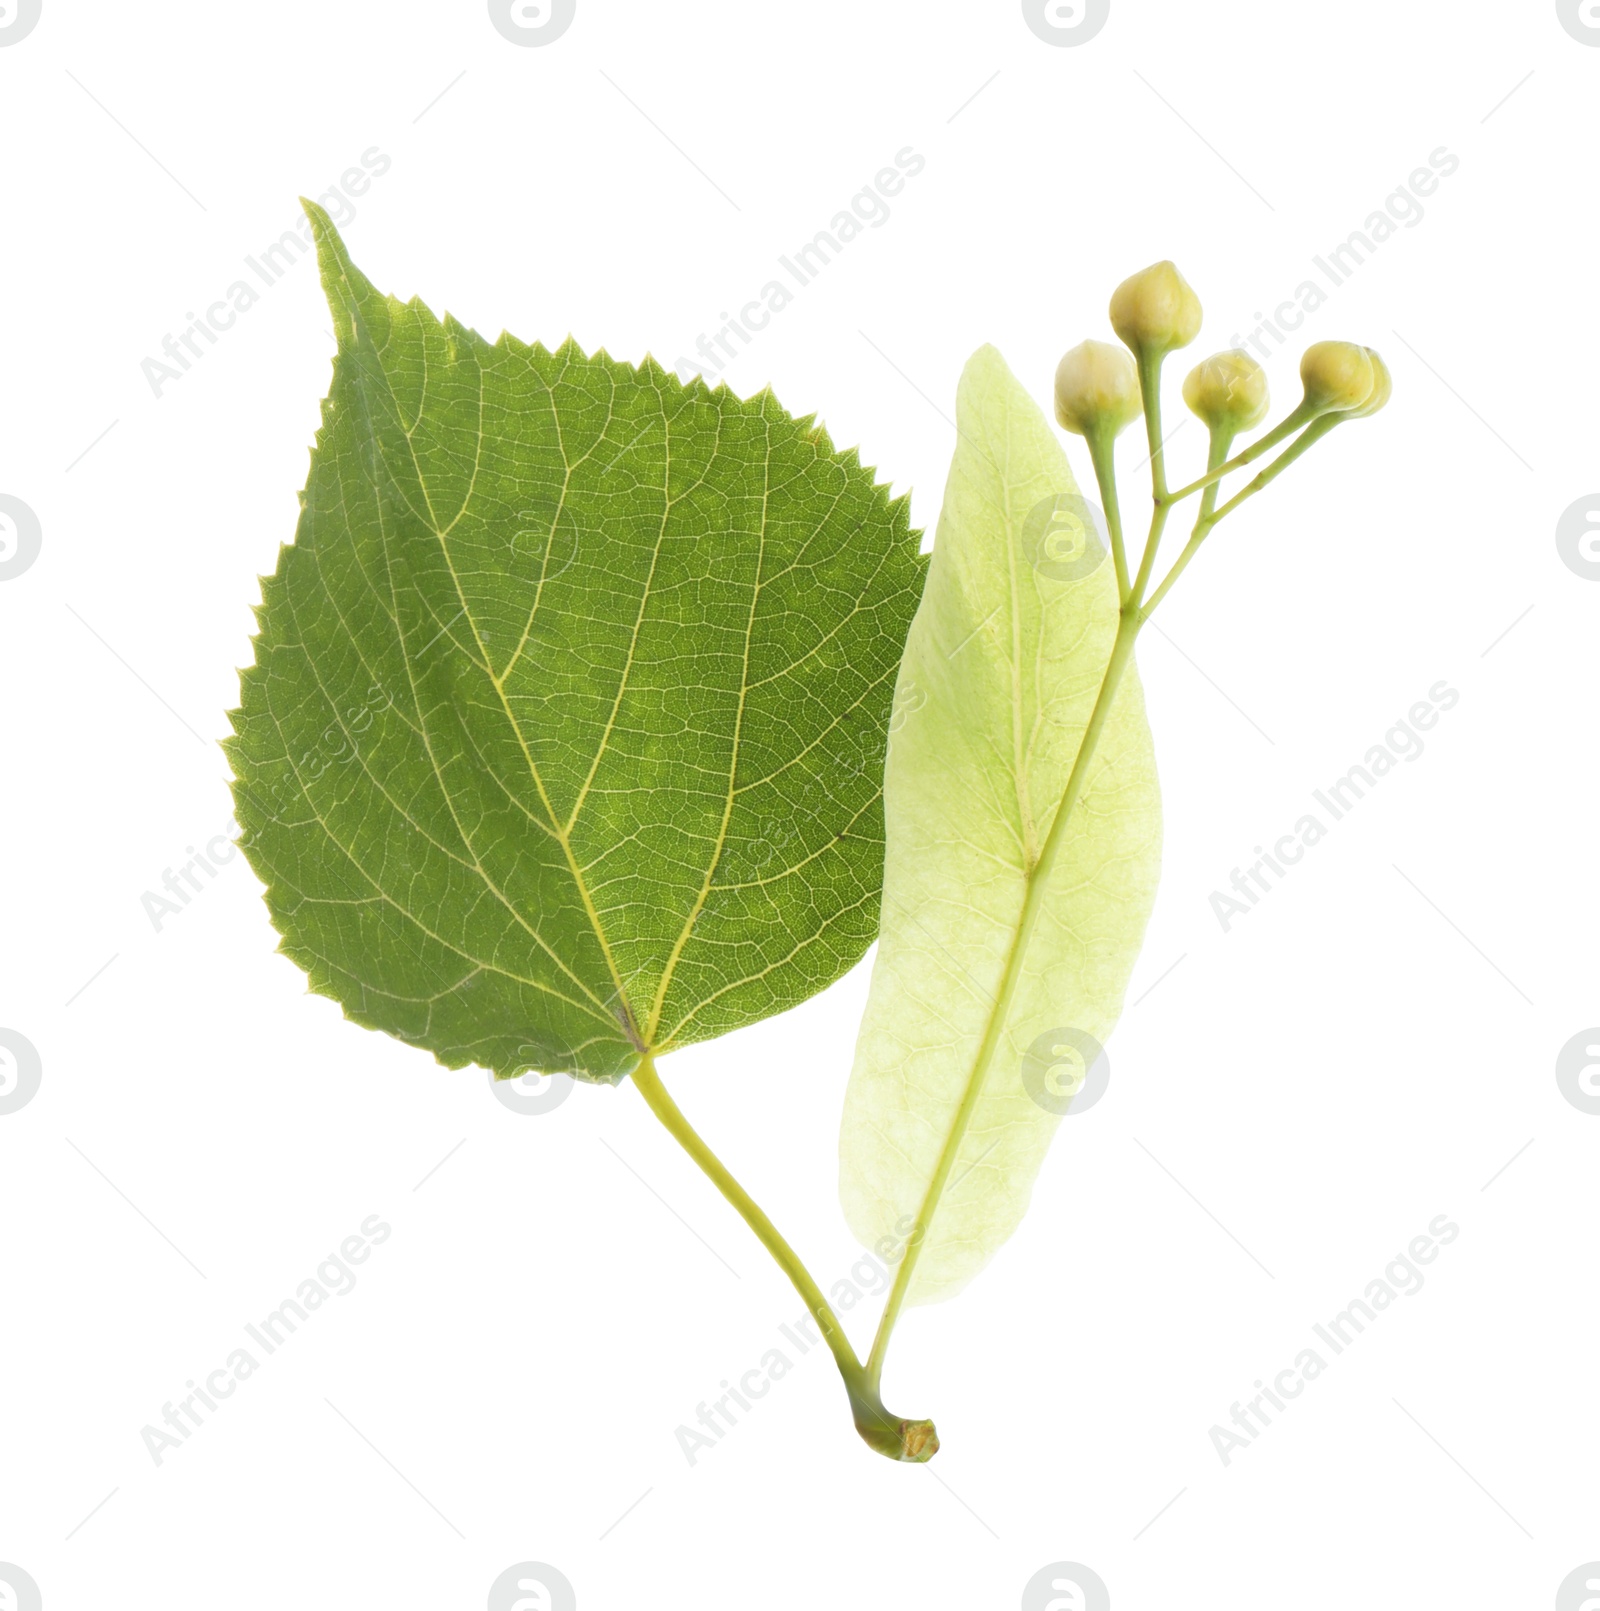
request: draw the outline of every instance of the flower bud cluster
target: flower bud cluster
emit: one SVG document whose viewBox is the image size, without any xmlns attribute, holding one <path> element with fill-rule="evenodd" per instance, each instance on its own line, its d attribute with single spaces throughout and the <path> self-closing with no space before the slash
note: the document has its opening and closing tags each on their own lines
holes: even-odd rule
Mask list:
<svg viewBox="0 0 1600 1611">
<path fill-rule="evenodd" d="M 1080 436 L 1111 441 L 1154 400 L 1143 398 L 1140 376 L 1157 377 L 1163 358 L 1196 339 L 1203 317 L 1199 299 L 1172 262 L 1163 260 L 1122 281 L 1110 300 L 1110 322 L 1127 350 L 1096 340 L 1087 340 L 1064 355 L 1056 373 L 1055 404 L 1059 424 Z M 1323 341 L 1308 347 L 1301 362 L 1304 401 L 1278 431 L 1292 430 L 1328 415 L 1348 419 L 1367 417 L 1385 406 L 1392 392 L 1392 379 L 1382 359 L 1370 348 L 1347 342 Z M 1264 421 L 1269 405 L 1267 378 L 1260 365 L 1242 350 L 1230 350 L 1210 356 L 1192 370 L 1183 386 L 1184 401 L 1218 438 L 1252 430 Z"/>
</svg>

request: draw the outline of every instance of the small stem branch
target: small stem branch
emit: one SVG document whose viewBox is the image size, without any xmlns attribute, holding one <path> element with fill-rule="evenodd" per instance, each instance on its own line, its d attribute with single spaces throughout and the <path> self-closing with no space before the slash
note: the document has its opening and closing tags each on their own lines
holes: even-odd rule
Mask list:
<svg viewBox="0 0 1600 1611">
<path fill-rule="evenodd" d="M 1038 861 L 1029 879 L 1021 919 L 1007 957 L 999 994 L 991 1013 L 968 1082 L 917 1215 L 885 1306 L 867 1365 L 867 1378 L 875 1391 L 879 1384 L 890 1339 L 907 1297 L 918 1259 L 991 1070 L 992 1062 L 1043 906 L 1043 898 L 1066 835 L 1066 827 L 1079 796 L 1141 624 L 1136 607 L 1128 606 L 1121 611 L 1116 637 L 1091 715 Z"/>
<path fill-rule="evenodd" d="M 1216 502 L 1220 488 L 1215 480 L 1206 486 L 1199 515 L 1188 543 L 1169 573 L 1141 611 L 1141 620 L 1148 619 L 1170 590 L 1212 529 L 1248 499 L 1260 491 L 1285 470 L 1311 446 L 1327 434 L 1347 417 L 1337 412 L 1318 417 L 1292 444 L 1244 488 L 1218 510 Z M 1214 439 L 1212 456 L 1214 460 L 1219 450 Z M 1219 451 L 1226 453 L 1226 444 Z"/>
<path fill-rule="evenodd" d="M 884 1408 L 874 1382 L 870 1383 L 833 1309 L 799 1256 L 681 1112 L 661 1081 L 651 1053 L 644 1054 L 632 1077 L 646 1104 L 745 1221 L 790 1280 L 821 1329 L 848 1392 L 857 1429 L 870 1446 L 894 1459 L 925 1462 L 939 1449 L 932 1422 L 898 1419 Z"/>
<path fill-rule="evenodd" d="M 1208 518 L 1208 526 L 1213 526 L 1225 518 L 1250 497 L 1256 494 L 1285 470 L 1311 446 L 1325 436 L 1346 417 L 1338 413 L 1331 413 L 1318 418 L 1283 453 L 1261 472 L 1244 488 Z"/>
<path fill-rule="evenodd" d="M 1220 489 L 1220 482 L 1214 481 L 1205 488 L 1199 512 L 1188 543 L 1167 575 L 1146 604 L 1141 605 L 1140 620 L 1147 620 L 1170 590 L 1201 545 L 1214 523 L 1213 515 Z M 1210 438 L 1209 469 L 1216 470 L 1226 461 L 1234 436 L 1232 430 L 1213 430 Z"/>
<path fill-rule="evenodd" d="M 1138 574 L 1122 603 L 1125 611 L 1130 605 L 1136 612 L 1150 579 L 1172 501 L 1167 490 L 1161 429 L 1160 375 L 1163 357 L 1144 354 L 1137 360 L 1150 452 L 1150 464 L 1153 500 L 1152 518 Z"/>
<path fill-rule="evenodd" d="M 1124 606 L 1138 613 L 1149 582 L 1170 510 L 1171 504 L 1158 502 L 1153 509 L 1151 525 L 1139 571 Z"/>
<path fill-rule="evenodd" d="M 1102 501 L 1111 542 L 1120 603 L 1127 600 L 1129 589 L 1129 580 L 1115 475 L 1114 452 L 1114 439 L 1109 431 L 1101 430 L 1090 433 L 1086 439 Z"/>
<path fill-rule="evenodd" d="M 1220 466 L 1208 470 L 1207 475 L 1178 490 L 1164 495 L 1167 502 L 1176 503 L 1199 491 L 1204 489 L 1240 468 L 1246 467 L 1279 443 L 1318 417 L 1316 411 L 1302 402 L 1277 426 L 1238 455 Z"/>
<path fill-rule="evenodd" d="M 1163 356 L 1145 354 L 1138 357 L 1138 368 L 1146 426 L 1153 490 L 1158 503 L 1168 498 L 1164 466 L 1164 448 L 1161 430 L 1160 378 Z"/>
</svg>

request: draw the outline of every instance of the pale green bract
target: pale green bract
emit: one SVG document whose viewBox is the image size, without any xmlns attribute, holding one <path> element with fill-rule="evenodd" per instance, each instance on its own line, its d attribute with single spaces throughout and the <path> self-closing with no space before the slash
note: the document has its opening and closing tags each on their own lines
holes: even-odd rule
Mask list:
<svg viewBox="0 0 1600 1611">
<path fill-rule="evenodd" d="M 971 1080 L 982 1088 L 912 1275 L 909 1302 L 951 1297 L 986 1264 L 1019 1223 L 1060 1116 L 1028 1094 L 1023 1065 L 1052 1063 L 1064 1029 L 1106 1041 L 1117 1018 L 1154 898 L 1159 871 L 1161 803 L 1138 673 L 1128 666 L 1073 812 L 990 1066 L 975 1067 L 1021 918 L 1029 877 L 1046 838 L 1093 707 L 1117 630 L 1118 596 L 1110 558 L 1080 577 L 1039 544 L 1041 504 L 1077 492 L 1066 458 L 1047 421 L 992 347 L 971 358 L 959 387 L 957 444 L 926 587 L 899 675 L 885 780 L 887 847 L 880 943 L 847 1096 L 841 1139 L 841 1197 L 852 1231 L 866 1246 L 903 1250 Z"/>
<path fill-rule="evenodd" d="M 905 511 L 858 461 L 764 393 L 748 401 L 598 354 L 497 341 L 378 293 L 352 265 L 327 216 L 310 207 L 339 349 L 296 537 L 264 587 L 255 665 L 244 672 L 230 749 L 243 842 L 289 956 L 357 1022 L 432 1051 L 443 1064 L 618 1079 L 641 1059 L 751 1023 L 803 1000 L 854 965 L 876 934 L 882 861 L 881 767 L 896 667 L 926 569 Z"/>
</svg>

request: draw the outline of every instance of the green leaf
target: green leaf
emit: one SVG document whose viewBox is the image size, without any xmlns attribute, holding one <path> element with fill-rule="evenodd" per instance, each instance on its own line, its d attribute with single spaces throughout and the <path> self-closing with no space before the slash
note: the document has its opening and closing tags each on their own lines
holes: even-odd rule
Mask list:
<svg viewBox="0 0 1600 1611">
<path fill-rule="evenodd" d="M 969 1091 L 975 1104 L 910 1280 L 909 1301 L 934 1301 L 960 1290 L 1018 1225 L 1060 1116 L 1055 1091 L 1070 1090 L 1070 1048 L 1110 1036 L 1153 902 L 1159 869 L 1160 805 L 1153 754 L 1136 671 L 1124 675 L 1038 898 L 1039 914 L 989 1059 L 978 1058 L 1018 936 L 1029 886 L 1098 694 L 1117 632 L 1118 602 L 1112 564 L 1103 554 L 1088 575 L 1050 542 L 1048 517 L 1078 495 L 1066 458 L 1049 425 L 992 347 L 969 361 L 957 397 L 959 435 L 927 584 L 901 667 L 885 783 L 888 840 L 881 939 L 848 1092 L 841 1141 L 841 1196 L 852 1229 L 865 1245 L 905 1244 Z"/>
<path fill-rule="evenodd" d="M 309 205 L 339 346 L 295 540 L 265 584 L 255 665 L 245 672 L 230 750 L 244 843 L 288 955 L 357 1022 L 432 1051 L 443 1064 L 618 1079 L 641 1057 L 720 1034 L 794 1005 L 847 971 L 875 936 L 883 852 L 881 767 L 895 671 L 925 571 L 905 508 L 818 427 L 788 415 L 767 392 L 747 401 L 599 354 L 497 341 L 378 293 L 352 265 L 326 214 Z"/>
</svg>

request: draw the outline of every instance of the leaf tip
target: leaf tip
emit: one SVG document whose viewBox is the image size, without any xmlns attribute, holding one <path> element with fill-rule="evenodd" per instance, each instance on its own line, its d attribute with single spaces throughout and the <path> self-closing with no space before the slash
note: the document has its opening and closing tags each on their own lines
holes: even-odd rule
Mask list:
<svg viewBox="0 0 1600 1611">
<path fill-rule="evenodd" d="M 320 275 L 333 318 L 337 343 L 342 349 L 353 339 L 357 306 L 362 298 L 372 294 L 372 288 L 352 263 L 344 242 L 328 213 L 318 203 L 301 196 L 301 205 L 311 224 Z"/>
</svg>

